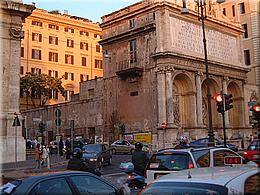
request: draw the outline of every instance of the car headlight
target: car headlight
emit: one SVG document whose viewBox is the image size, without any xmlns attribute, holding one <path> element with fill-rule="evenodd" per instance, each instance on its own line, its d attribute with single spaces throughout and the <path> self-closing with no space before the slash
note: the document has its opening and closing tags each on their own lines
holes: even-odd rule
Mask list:
<svg viewBox="0 0 260 195">
<path fill-rule="evenodd" d="M 90 161 L 97 161 L 97 158 L 90 158 Z"/>
</svg>

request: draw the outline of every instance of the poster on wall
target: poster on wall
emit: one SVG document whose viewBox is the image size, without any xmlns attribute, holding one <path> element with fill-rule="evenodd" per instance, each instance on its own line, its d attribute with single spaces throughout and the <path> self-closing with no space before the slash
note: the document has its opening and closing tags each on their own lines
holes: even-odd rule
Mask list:
<svg viewBox="0 0 260 195">
<path fill-rule="evenodd" d="M 152 136 L 151 132 L 146 132 L 148 133 L 135 133 L 134 136 L 134 142 L 141 142 L 145 144 L 151 144 L 152 142 Z"/>
</svg>

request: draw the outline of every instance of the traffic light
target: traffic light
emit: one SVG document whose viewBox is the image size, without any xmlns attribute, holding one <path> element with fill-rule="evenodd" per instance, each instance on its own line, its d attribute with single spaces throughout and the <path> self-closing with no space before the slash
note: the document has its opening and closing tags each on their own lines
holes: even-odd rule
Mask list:
<svg viewBox="0 0 260 195">
<path fill-rule="evenodd" d="M 39 132 L 42 133 L 45 131 L 45 126 L 43 122 L 40 122 L 39 125 Z"/>
<path fill-rule="evenodd" d="M 224 111 L 224 107 L 223 98 L 222 94 L 217 94 L 215 97 L 216 100 L 217 110 L 219 113 L 223 113 Z"/>
<path fill-rule="evenodd" d="M 252 112 L 253 119 L 259 121 L 260 119 L 260 105 L 256 105 L 254 106 L 250 109 Z"/>
<path fill-rule="evenodd" d="M 225 111 L 232 109 L 233 107 L 232 102 L 233 104 L 233 99 L 231 98 L 233 98 L 232 94 L 226 94 L 224 95 L 225 99 Z"/>
</svg>

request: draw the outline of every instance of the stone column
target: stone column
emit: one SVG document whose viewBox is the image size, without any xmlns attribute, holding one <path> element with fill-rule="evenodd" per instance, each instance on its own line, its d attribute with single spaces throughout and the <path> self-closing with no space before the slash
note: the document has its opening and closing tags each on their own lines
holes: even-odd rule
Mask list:
<svg viewBox="0 0 260 195">
<path fill-rule="evenodd" d="M 223 82 L 222 80 L 223 88 L 223 94 L 227 94 L 228 93 L 227 88 L 228 77 L 224 77 Z M 229 111 L 225 112 L 225 123 L 226 127 L 229 127 L 230 123 L 229 118 Z"/>
<path fill-rule="evenodd" d="M 25 141 L 22 135 L 22 131 L 21 126 L 13 127 L 13 122 L 15 117 L 14 113 L 19 113 L 20 76 L 20 58 L 21 42 L 21 38 L 23 38 L 22 27 L 22 20 L 29 16 L 36 7 L 33 5 L 27 5 L 23 4 L 21 0 L 2 0 L 0 3 L 0 18 L 1 26 L 0 24 L 1 39 L 0 37 L 1 53 L 0 60 L 2 60 L 0 75 L 0 81 L 2 84 L 0 95 L 0 153 L 5 156 L 1 158 L 2 163 L 13 162 L 18 161 L 22 161 L 26 160 L 25 149 Z M 20 124 L 21 122 L 21 116 L 20 118 Z"/>
<path fill-rule="evenodd" d="M 197 119 L 197 125 L 201 127 L 202 125 L 203 127 L 203 121 L 202 104 L 202 90 L 201 81 L 201 77 L 203 73 L 201 72 L 197 72 L 195 76 L 196 84 L 196 103 Z"/>
<path fill-rule="evenodd" d="M 165 80 L 165 72 L 163 70 L 159 70 L 157 73 L 157 82 L 158 100 L 158 127 L 161 127 L 161 125 L 163 122 L 167 122 L 166 117 L 166 96 L 165 91 L 166 87 Z"/>
<path fill-rule="evenodd" d="M 168 127 L 173 127 L 174 120 L 173 107 L 173 85 L 172 76 L 172 72 L 171 70 L 167 70 L 166 75 L 166 95 L 167 111 L 167 123 Z"/>
</svg>

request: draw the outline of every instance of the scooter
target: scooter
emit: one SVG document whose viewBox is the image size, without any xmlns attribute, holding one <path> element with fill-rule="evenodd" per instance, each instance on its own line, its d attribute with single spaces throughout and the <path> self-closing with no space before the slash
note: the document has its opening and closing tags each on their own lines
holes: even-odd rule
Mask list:
<svg viewBox="0 0 260 195">
<path fill-rule="evenodd" d="M 120 163 L 120 169 L 124 171 L 127 175 L 127 178 L 126 183 L 130 189 L 142 189 L 146 186 L 145 179 L 144 177 L 134 172 L 134 165 L 130 162 Z"/>
</svg>

